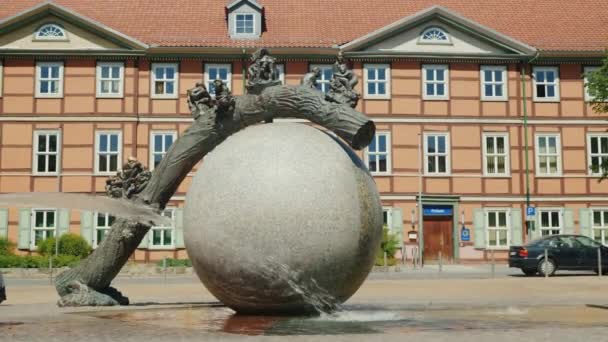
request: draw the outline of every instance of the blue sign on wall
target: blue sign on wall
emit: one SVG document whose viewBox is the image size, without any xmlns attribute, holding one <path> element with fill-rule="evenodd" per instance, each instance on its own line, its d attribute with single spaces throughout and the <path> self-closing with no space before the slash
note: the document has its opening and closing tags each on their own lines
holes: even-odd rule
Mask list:
<svg viewBox="0 0 608 342">
<path fill-rule="evenodd" d="M 463 226 L 461 230 L 461 240 L 462 242 L 466 242 L 470 241 L 470 230 L 467 228 Z"/>
<path fill-rule="evenodd" d="M 423 212 L 424 216 L 450 216 L 453 214 L 453 210 L 452 206 L 423 206 Z"/>
</svg>

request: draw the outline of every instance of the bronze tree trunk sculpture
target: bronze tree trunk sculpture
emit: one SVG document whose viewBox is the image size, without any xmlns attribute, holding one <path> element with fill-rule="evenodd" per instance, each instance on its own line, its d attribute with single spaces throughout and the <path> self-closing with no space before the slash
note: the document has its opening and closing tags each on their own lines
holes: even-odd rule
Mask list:
<svg viewBox="0 0 608 342">
<path fill-rule="evenodd" d="M 173 145 L 160 163 L 154 170 L 148 182 L 128 197 L 135 201 L 142 203 L 159 210 L 163 209 L 171 198 L 184 178 L 203 157 L 229 136 L 248 126 L 278 118 L 291 118 L 306 119 L 335 133 L 355 149 L 362 149 L 370 143 L 375 133 L 375 125 L 363 114 L 357 111 L 347 104 L 328 100 L 326 95 L 306 84 L 297 87 L 272 84 L 262 88 L 257 95 L 230 96 L 226 89 L 218 90 L 223 86 L 218 83 L 216 105 L 209 105 L 209 98 L 202 99 L 198 108 L 195 103 L 190 103 L 195 121 Z M 61 298 L 58 305 L 65 306 L 127 305 L 129 300 L 109 285 L 137 247 L 151 226 L 118 218 L 113 224 L 110 232 L 95 251 L 77 266 L 59 275 L 56 281 L 56 289 Z M 139 170 L 129 177 L 143 176 L 146 171 Z M 134 186 L 131 181 L 130 189 Z"/>
</svg>

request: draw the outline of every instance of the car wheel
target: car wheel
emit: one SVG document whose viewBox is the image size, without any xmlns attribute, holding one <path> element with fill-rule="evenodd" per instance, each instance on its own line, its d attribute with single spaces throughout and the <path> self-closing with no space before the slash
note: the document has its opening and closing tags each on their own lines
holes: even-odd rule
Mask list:
<svg viewBox="0 0 608 342">
<path fill-rule="evenodd" d="M 554 274 L 557 268 L 555 261 L 551 259 L 543 259 L 539 262 L 538 267 L 538 273 L 542 276 L 547 276 L 545 275 L 551 276 Z"/>
<path fill-rule="evenodd" d="M 536 275 L 537 271 L 536 269 L 522 269 L 522 271 L 525 275 L 526 276 L 530 277 Z"/>
</svg>

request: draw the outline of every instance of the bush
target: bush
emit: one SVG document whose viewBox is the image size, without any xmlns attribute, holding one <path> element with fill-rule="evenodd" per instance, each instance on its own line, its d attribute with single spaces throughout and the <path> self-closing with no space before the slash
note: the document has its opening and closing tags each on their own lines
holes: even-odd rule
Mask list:
<svg viewBox="0 0 608 342">
<path fill-rule="evenodd" d="M 167 258 L 166 261 L 166 266 L 169 267 L 191 267 L 192 265 L 191 261 L 188 259 L 177 259 Z M 159 260 L 158 262 L 157 260 L 157 266 L 162 267 L 163 265 L 163 260 Z"/>
<path fill-rule="evenodd" d="M 7 239 L 8 238 L 0 238 L 0 256 L 6 256 L 13 255 L 14 253 L 15 244 Z"/>
<path fill-rule="evenodd" d="M 49 268 L 49 258 L 45 256 L 29 256 L 7 255 L 0 255 L 0 268 Z M 74 267 L 80 260 L 80 258 L 75 256 L 60 255 L 52 257 L 53 261 L 53 267 Z"/>
<path fill-rule="evenodd" d="M 61 236 L 59 240 L 59 244 L 58 249 L 59 255 L 72 256 L 83 258 L 87 256 L 91 253 L 92 249 L 84 238 L 75 234 L 68 233 Z M 55 238 L 51 237 L 41 241 L 38 245 L 38 252 L 42 255 L 46 256 L 55 254 Z"/>
<path fill-rule="evenodd" d="M 398 240 L 398 236 L 390 233 L 388 228 L 385 226 L 383 229 L 383 235 L 381 243 L 381 247 L 378 251 L 375 262 L 376 266 L 384 266 L 384 252 L 387 256 L 387 262 L 390 267 L 396 264 L 396 261 L 394 257 L 395 254 L 399 248 L 400 244 Z"/>
</svg>

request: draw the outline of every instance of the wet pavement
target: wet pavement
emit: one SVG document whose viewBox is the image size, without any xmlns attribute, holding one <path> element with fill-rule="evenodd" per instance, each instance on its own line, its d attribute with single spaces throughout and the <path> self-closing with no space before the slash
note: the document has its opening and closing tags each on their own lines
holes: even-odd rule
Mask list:
<svg viewBox="0 0 608 342">
<path fill-rule="evenodd" d="M 283 341 L 362 341 L 413 340 L 418 341 L 511 341 L 523 338 L 533 341 L 608 341 L 608 299 L 605 295 L 608 287 L 608 277 L 601 278 L 581 274 L 550 278 L 528 278 L 505 275 L 487 279 L 470 279 L 465 276 L 457 279 L 429 277 L 425 279 L 395 279 L 374 274 L 346 304 L 344 310 L 334 314 L 311 317 L 287 317 L 241 316 L 219 303 L 192 277 L 179 277 L 168 279 L 119 279 L 116 285 L 132 299 L 133 305 L 126 307 L 102 308 L 57 308 L 54 304 L 57 298 L 51 285 L 13 280 L 9 289 L 9 300 L 0 306 L 0 341 L 179 341 L 252 340 L 265 339 Z"/>
</svg>

